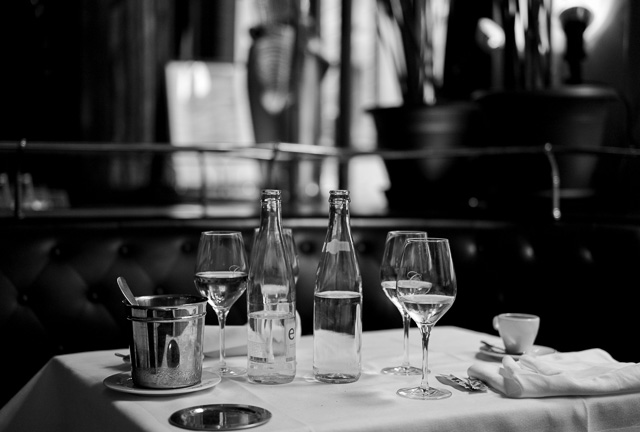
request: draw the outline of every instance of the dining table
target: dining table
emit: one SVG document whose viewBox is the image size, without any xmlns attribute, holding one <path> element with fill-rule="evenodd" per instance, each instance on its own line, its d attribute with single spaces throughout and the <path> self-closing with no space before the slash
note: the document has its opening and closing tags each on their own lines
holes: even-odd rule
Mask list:
<svg viewBox="0 0 640 432">
<path fill-rule="evenodd" d="M 421 376 L 399 376 L 380 373 L 382 368 L 399 364 L 402 359 L 403 341 L 401 328 L 362 333 L 362 374 L 357 382 L 346 384 L 325 384 L 313 379 L 313 335 L 301 336 L 297 343 L 297 373 L 292 383 L 280 385 L 251 384 L 246 377 L 222 378 L 216 385 L 196 391 L 176 394 L 122 392 L 106 386 L 104 380 L 116 374 L 125 374 L 130 371 L 130 365 L 114 354 L 128 354 L 128 348 L 76 353 L 53 357 L 0 411 L 0 431 L 146 431 L 153 432 L 186 430 L 170 424 L 169 419 L 176 411 L 200 405 L 227 404 L 249 405 L 266 409 L 272 414 L 267 422 L 255 427 L 256 432 L 283 431 L 511 431 L 640 431 L 640 392 L 595 396 L 568 396 L 533 398 L 510 398 L 490 387 L 487 391 L 470 391 L 441 377 L 449 374 L 465 378 L 470 366 L 477 363 L 500 363 L 501 359 L 482 350 L 482 341 L 500 344 L 499 336 L 452 326 L 435 326 L 431 334 L 428 353 L 429 384 L 447 388 L 453 393 L 448 399 L 423 401 L 399 397 L 395 392 L 402 387 L 411 387 L 420 384 Z M 421 336 L 417 328 L 412 327 L 410 335 L 411 365 L 420 367 L 422 363 Z M 246 357 L 240 350 L 226 358 L 229 365 L 246 366 Z M 205 371 L 212 371 L 218 360 L 213 356 L 205 356 L 203 366 Z"/>
</svg>

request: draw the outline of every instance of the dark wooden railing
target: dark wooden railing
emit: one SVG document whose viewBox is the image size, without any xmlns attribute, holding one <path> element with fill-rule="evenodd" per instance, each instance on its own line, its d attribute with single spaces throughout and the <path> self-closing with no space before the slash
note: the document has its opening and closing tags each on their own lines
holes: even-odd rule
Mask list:
<svg viewBox="0 0 640 432">
<path fill-rule="evenodd" d="M 0 155 L 13 155 L 16 162 L 11 168 L 11 175 L 15 185 L 21 184 L 22 167 L 31 155 L 73 155 L 88 154 L 92 155 L 123 154 L 173 154 L 181 152 L 192 152 L 198 154 L 201 166 L 204 166 L 204 155 L 209 154 L 219 154 L 226 157 L 255 160 L 266 162 L 267 166 L 265 177 L 271 179 L 277 162 L 293 162 L 307 160 L 334 158 L 342 162 L 359 157 L 375 155 L 385 161 L 448 158 L 499 158 L 509 156 L 545 157 L 548 162 L 549 169 L 550 213 L 553 220 L 558 220 L 562 217 L 561 204 L 561 176 L 557 161 L 558 156 L 577 155 L 586 155 L 596 158 L 608 157 L 637 158 L 640 154 L 640 149 L 631 148 L 609 147 L 554 146 L 547 144 L 540 146 L 488 147 L 476 148 L 440 148 L 396 151 L 388 150 L 363 151 L 350 149 L 291 143 L 271 143 L 245 146 L 229 143 L 207 143 L 181 146 L 153 143 L 135 143 L 45 142 L 28 142 L 24 140 L 17 142 L 0 142 Z M 14 209 L 13 214 L 16 218 L 25 218 L 20 188 L 13 188 Z M 200 189 L 199 193 L 201 204 L 207 205 L 207 185 L 206 170 L 201 169 Z M 347 183 L 346 176 L 340 176 L 340 183 Z M 348 184 L 340 184 L 339 188 L 348 188 Z"/>
</svg>

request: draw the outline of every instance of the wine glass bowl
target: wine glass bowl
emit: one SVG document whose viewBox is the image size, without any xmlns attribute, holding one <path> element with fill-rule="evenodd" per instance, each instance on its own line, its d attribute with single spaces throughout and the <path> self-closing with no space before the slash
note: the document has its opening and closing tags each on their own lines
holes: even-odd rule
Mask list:
<svg viewBox="0 0 640 432">
<path fill-rule="evenodd" d="M 199 291 L 208 298 L 209 303 L 216 312 L 226 310 L 227 312 L 244 292 L 246 288 L 246 275 L 243 275 L 241 271 L 233 270 L 227 271 L 209 271 L 197 272 L 194 277 L 194 282 Z M 244 283 L 244 288 L 241 287 Z"/>
<path fill-rule="evenodd" d="M 396 285 L 397 273 L 405 242 L 410 238 L 427 238 L 427 233 L 423 231 L 390 231 L 387 235 L 380 270 L 380 278 L 383 291 L 387 297 L 396 307 L 402 316 L 403 326 L 404 355 L 402 364 L 398 366 L 388 367 L 383 368 L 381 372 L 385 374 L 402 375 L 419 375 L 422 373 L 421 369 L 411 366 L 409 359 L 409 332 L 411 319 L 404 307 L 397 297 Z"/>
<path fill-rule="evenodd" d="M 422 380 L 418 387 L 398 389 L 397 394 L 406 398 L 426 400 L 443 399 L 452 396 L 449 390 L 431 387 L 428 382 L 428 343 L 432 328 L 438 321 L 450 308 L 455 300 L 457 293 L 457 285 L 448 239 L 436 238 L 418 239 L 414 238 L 406 240 L 397 276 L 397 293 L 398 299 L 403 305 L 405 309 L 420 329 L 422 336 L 423 359 L 422 370 Z"/>
<path fill-rule="evenodd" d="M 248 269 L 248 261 L 241 232 L 229 231 L 207 231 L 201 233 L 197 254 L 194 281 L 197 290 L 204 296 L 217 315 L 220 328 L 220 360 L 217 371 L 223 376 L 238 376 L 246 374 L 246 369 L 235 367 L 227 367 L 225 357 L 225 326 L 227 314 L 232 306 L 245 291 L 247 287 Z"/>
</svg>

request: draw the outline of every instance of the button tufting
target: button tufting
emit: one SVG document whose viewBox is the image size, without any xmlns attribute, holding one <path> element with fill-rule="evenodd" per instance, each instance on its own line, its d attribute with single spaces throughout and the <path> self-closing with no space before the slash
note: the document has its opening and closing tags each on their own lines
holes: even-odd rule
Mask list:
<svg viewBox="0 0 640 432">
<path fill-rule="evenodd" d="M 523 244 L 521 248 L 521 253 L 523 258 L 525 262 L 532 262 L 534 259 L 535 255 L 533 247 L 529 244 Z"/>
<path fill-rule="evenodd" d="M 50 253 L 52 257 L 58 258 L 62 255 L 62 251 L 59 246 L 56 246 L 52 248 Z"/>
<path fill-rule="evenodd" d="M 189 253 L 193 251 L 194 249 L 193 243 L 189 242 L 184 242 L 186 243 L 183 243 L 181 248 L 182 252 L 187 253 Z"/>
<path fill-rule="evenodd" d="M 593 263 L 593 258 L 592 254 L 590 250 L 585 248 L 581 248 L 579 251 L 579 254 L 583 261 L 590 264 Z"/>
<path fill-rule="evenodd" d="M 127 245 L 123 245 L 119 247 L 119 252 L 121 256 L 126 256 L 130 253 L 129 248 Z"/>
<path fill-rule="evenodd" d="M 366 254 L 368 253 L 370 249 L 368 243 L 363 241 L 364 242 L 357 242 L 355 246 L 357 252 L 361 254 Z"/>
<path fill-rule="evenodd" d="M 315 250 L 314 246 L 312 242 L 308 240 L 306 240 L 301 242 L 298 246 L 298 249 L 300 253 L 307 254 L 312 254 Z"/>
<path fill-rule="evenodd" d="M 96 291 L 89 291 L 88 293 L 88 297 L 90 301 L 95 303 L 99 301 L 100 300 L 99 296 L 100 297 Z"/>
<path fill-rule="evenodd" d="M 18 298 L 18 303 L 24 305 L 28 304 L 29 300 L 29 299 L 28 295 L 23 293 L 24 294 L 19 295 Z"/>
<path fill-rule="evenodd" d="M 469 242 L 466 246 L 466 250 L 467 256 L 471 258 L 475 258 L 478 252 L 479 247 L 474 243 L 473 242 Z"/>
<path fill-rule="evenodd" d="M 159 286 L 157 287 L 156 287 L 154 291 L 156 295 L 163 295 L 165 293 L 165 289 L 163 287 Z"/>
</svg>

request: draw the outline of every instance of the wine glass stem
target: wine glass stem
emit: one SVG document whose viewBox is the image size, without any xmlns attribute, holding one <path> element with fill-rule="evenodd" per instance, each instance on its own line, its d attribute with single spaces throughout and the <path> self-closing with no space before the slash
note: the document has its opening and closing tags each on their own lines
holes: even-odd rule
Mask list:
<svg viewBox="0 0 640 432">
<path fill-rule="evenodd" d="M 225 352 L 225 325 L 226 321 L 227 311 L 221 310 L 222 311 L 217 311 L 217 313 L 220 329 L 219 335 L 220 359 L 220 369 L 226 369 Z"/>
<path fill-rule="evenodd" d="M 409 333 L 410 329 L 411 317 L 405 312 L 403 312 L 403 321 L 404 343 L 404 357 L 402 367 L 406 368 L 410 368 L 409 351 Z"/>
<path fill-rule="evenodd" d="M 428 364 L 428 347 L 429 341 L 432 325 L 428 325 L 422 324 L 420 327 L 422 338 L 423 359 L 422 364 L 422 375 L 421 386 L 423 390 L 427 390 L 429 388 L 428 377 L 428 371 L 429 373 Z"/>
</svg>

